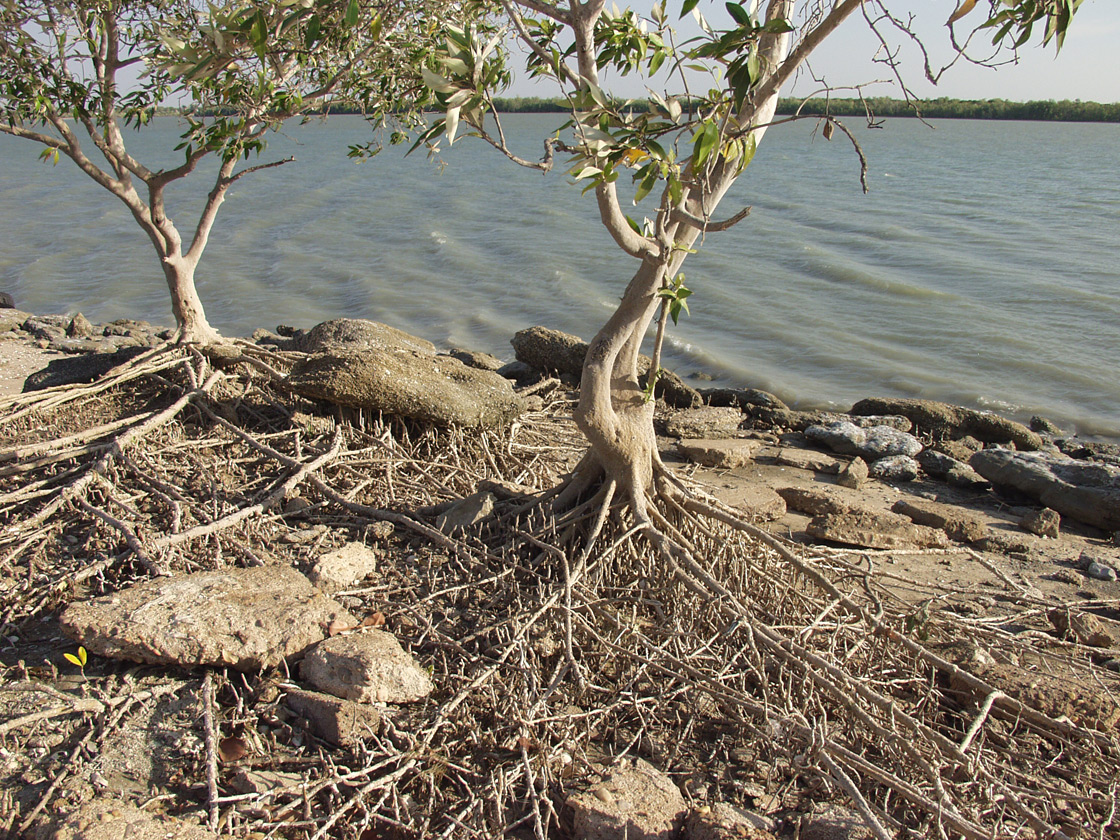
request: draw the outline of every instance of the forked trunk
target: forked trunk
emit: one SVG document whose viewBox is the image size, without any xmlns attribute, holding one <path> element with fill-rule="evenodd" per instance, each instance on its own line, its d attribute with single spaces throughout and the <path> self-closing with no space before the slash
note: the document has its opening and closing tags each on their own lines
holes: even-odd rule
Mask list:
<svg viewBox="0 0 1120 840">
<path fill-rule="evenodd" d="M 195 269 L 193 264 L 186 260 L 181 259 L 165 258 L 162 263 L 170 293 L 173 311 L 177 324 L 177 341 L 184 344 L 188 343 L 205 345 L 219 342 L 221 338 L 218 332 L 209 324 L 196 288 L 194 277 Z"/>
</svg>

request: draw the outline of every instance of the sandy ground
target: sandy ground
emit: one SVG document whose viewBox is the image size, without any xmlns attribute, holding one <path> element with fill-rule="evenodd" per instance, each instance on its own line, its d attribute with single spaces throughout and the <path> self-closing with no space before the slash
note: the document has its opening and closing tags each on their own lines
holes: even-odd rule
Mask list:
<svg viewBox="0 0 1120 840">
<path fill-rule="evenodd" d="M 26 377 L 42 369 L 55 359 L 64 358 L 65 354 L 41 348 L 31 343 L 17 339 L 0 340 L 0 397 L 17 394 L 22 391 Z"/>
</svg>

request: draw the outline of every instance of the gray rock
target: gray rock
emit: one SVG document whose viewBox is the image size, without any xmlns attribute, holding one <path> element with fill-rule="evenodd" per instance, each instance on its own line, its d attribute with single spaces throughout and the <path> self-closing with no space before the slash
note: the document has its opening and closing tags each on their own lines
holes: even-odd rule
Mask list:
<svg viewBox="0 0 1120 840">
<path fill-rule="evenodd" d="M 1042 446 L 1042 439 L 1024 425 L 993 414 L 930 400 L 885 398 L 873 398 L 859 401 L 851 409 L 851 414 L 868 415 L 892 414 L 908 417 L 922 433 L 935 439 L 948 438 L 958 438 L 965 435 L 971 435 L 983 441 L 996 443 L 1013 442 L 1019 449 L 1036 450 Z"/>
<path fill-rule="evenodd" d="M 869 465 L 869 472 L 871 476 L 885 480 L 904 482 L 913 481 L 919 476 L 920 466 L 914 458 L 904 455 L 894 455 L 876 460 Z"/>
<path fill-rule="evenodd" d="M 843 486 L 858 490 L 863 487 L 870 475 L 868 464 L 862 458 L 857 456 L 843 467 L 840 472 L 837 479 L 837 483 Z"/>
<path fill-rule="evenodd" d="M 753 409 L 789 410 L 788 406 L 776 396 L 765 391 L 753 389 L 710 388 L 698 391 L 707 405 L 722 407 L 736 407 L 745 413 L 752 413 Z"/>
<path fill-rule="evenodd" d="M 576 336 L 539 326 L 535 326 L 516 333 L 511 341 L 517 360 L 541 371 L 553 371 L 559 374 L 573 377 L 577 383 L 582 375 L 583 364 L 589 345 Z M 655 395 L 674 408 L 687 408 L 700 406 L 703 402 L 700 394 L 681 380 L 679 376 L 669 371 L 663 371 L 656 386 Z M 644 355 L 639 357 L 637 373 L 644 378 L 652 362 L 650 358 Z"/>
<path fill-rule="evenodd" d="M 1097 441 L 1089 441 L 1074 437 L 1056 440 L 1055 442 L 1061 452 L 1073 458 L 1102 462 L 1114 466 L 1120 467 L 1120 444 Z"/>
<path fill-rule="evenodd" d="M 908 518 L 895 514 L 853 509 L 843 513 L 824 513 L 813 518 L 806 527 L 806 533 L 817 539 L 848 545 L 878 549 L 938 548 L 947 547 L 949 543 L 945 533 L 941 530 L 914 524 Z"/>
<path fill-rule="evenodd" d="M 23 325 L 28 319 L 32 317 L 30 313 L 24 312 L 20 310 L 0 307 L 0 333 L 7 333 L 22 330 Z"/>
<path fill-rule="evenodd" d="M 743 418 L 738 408 L 705 406 L 697 408 L 683 409 L 667 413 L 657 418 L 657 425 L 662 433 L 669 436 L 686 439 L 701 440 L 729 437 L 736 432 Z"/>
<path fill-rule="evenodd" d="M 69 321 L 65 316 L 43 315 L 29 317 L 22 325 L 22 329 L 40 341 L 56 342 L 66 339 L 66 331 Z"/>
<path fill-rule="evenodd" d="M 677 446 L 679 452 L 692 462 L 717 469 L 732 469 L 750 462 L 763 444 L 757 440 L 732 438 L 730 439 L 704 439 L 680 441 Z"/>
<path fill-rule="evenodd" d="M 1063 455 L 995 449 L 986 449 L 973 455 L 968 464 L 991 483 L 1011 487 L 1068 517 L 1109 531 L 1120 528 L 1120 468 L 1100 463 L 1083 461 Z"/>
<path fill-rule="evenodd" d="M 1117 580 L 1117 571 L 1110 566 L 1095 560 L 1090 560 L 1087 564 L 1085 568 L 1087 576 L 1098 580 L 1107 581 L 1113 581 Z"/>
<path fill-rule="evenodd" d="M 356 626 L 357 620 L 337 603 L 322 594 L 302 575 L 287 565 L 229 569 L 170 578 L 153 579 L 108 596 L 69 605 L 59 618 L 65 634 L 99 656 L 158 664 L 229 666 L 246 671 L 277 665 L 284 659 L 299 656 L 305 649 L 326 637 L 324 628 L 337 619 Z"/>
<path fill-rule="evenodd" d="M 94 327 L 84 315 L 79 312 L 73 318 L 67 328 L 66 333 L 68 337 L 75 338 L 89 338 L 93 336 L 95 331 Z"/>
<path fill-rule="evenodd" d="M 0 292 L 0 309 L 14 309 L 15 307 L 13 297 L 8 293 L 4 292 Z"/>
<path fill-rule="evenodd" d="M 346 350 L 309 356 L 296 364 L 285 381 L 290 390 L 308 398 L 441 425 L 455 425 L 471 429 L 506 427 L 525 410 L 525 401 L 515 394 L 509 381 L 496 373 L 472 368 L 451 357 L 426 355 L 414 352 L 369 349 L 362 351 Z"/>
<path fill-rule="evenodd" d="M 772 831 L 774 827 L 773 821 L 726 803 L 719 802 L 707 809 L 694 809 L 689 813 L 683 835 L 688 840 L 777 840 Z"/>
<path fill-rule="evenodd" d="M 377 566 L 378 556 L 372 549 L 359 542 L 350 542 L 340 548 L 318 557 L 309 575 L 311 582 L 328 594 L 353 587 L 374 572 Z"/>
<path fill-rule="evenodd" d="M 162 328 L 154 327 L 150 322 L 130 319 L 118 319 L 107 324 L 103 328 L 103 335 L 135 338 L 143 340 L 145 343 L 153 337 L 155 333 Z"/>
<path fill-rule="evenodd" d="M 114 797 L 96 797 L 84 803 L 77 809 L 60 817 L 60 823 L 37 832 L 37 840 L 138 840 L 217 840 L 218 835 L 202 827 L 196 822 L 188 822 L 165 815 L 157 815 L 141 809 L 130 803 Z"/>
<path fill-rule="evenodd" d="M 436 527 L 442 532 L 449 535 L 466 530 L 488 517 L 493 511 L 496 500 L 495 494 L 484 491 L 473 494 L 458 501 L 437 516 Z"/>
<path fill-rule="evenodd" d="M 1060 531 L 1060 514 L 1056 511 L 1047 507 L 1031 513 L 1021 518 L 1020 525 L 1023 529 L 1038 536 L 1050 538 L 1058 538 Z"/>
<path fill-rule="evenodd" d="M 837 421 L 824 425 L 809 426 L 805 431 L 806 438 L 840 454 L 863 457 L 869 463 L 896 455 L 915 456 L 922 450 L 922 443 L 911 435 L 888 426 L 875 426 L 865 429 L 847 421 Z"/>
<path fill-rule="evenodd" d="M 783 487 L 776 490 L 790 510 L 815 516 L 825 514 L 840 514 L 849 512 L 854 508 L 838 498 L 834 492 L 794 487 Z"/>
<path fill-rule="evenodd" d="M 331 743 L 344 747 L 355 747 L 379 732 L 381 724 L 381 713 L 376 707 L 320 693 L 298 689 L 289 689 L 284 697 L 284 702 L 291 710 L 305 719 L 311 731 L 317 736 Z"/>
<path fill-rule="evenodd" d="M 432 343 L 382 323 L 363 319 L 339 318 L 320 323 L 308 331 L 292 335 L 294 349 L 307 353 L 316 353 L 340 350 L 388 350 L 398 352 L 410 351 L 429 356 L 436 355 L 436 348 Z"/>
<path fill-rule="evenodd" d="M 400 645 L 394 636 L 384 631 L 373 629 L 327 639 L 309 650 L 301 665 L 300 672 L 303 678 L 322 691 L 344 699 L 365 703 L 401 703 L 417 701 L 427 696 L 432 691 L 432 683 L 428 674 Z"/>
<path fill-rule="evenodd" d="M 1050 420 L 1041 416 L 1035 415 L 1030 418 L 1029 427 L 1034 432 L 1051 437 L 1056 437 L 1062 434 L 1060 429 Z"/>
<path fill-rule="evenodd" d="M 801 818 L 799 840 L 871 840 L 874 835 L 857 812 L 845 807 L 833 804 L 825 804 L 814 809 L 812 813 Z"/>
<path fill-rule="evenodd" d="M 673 781 L 641 759 L 617 767 L 600 783 L 589 790 L 576 793 L 566 799 L 572 815 L 573 836 L 586 840 L 675 840 L 686 816 L 687 808 L 683 797 Z"/>
<path fill-rule="evenodd" d="M 452 348 L 446 354 L 462 362 L 469 367 L 496 372 L 500 371 L 504 367 L 504 363 L 496 357 L 487 353 L 457 348 Z"/>
<path fill-rule="evenodd" d="M 988 529 L 983 521 L 956 506 L 918 498 L 911 498 L 897 501 L 891 508 L 893 512 L 906 516 L 917 524 L 937 528 L 943 531 L 952 539 L 959 542 L 972 543 L 988 537 Z"/>
<path fill-rule="evenodd" d="M 899 415 L 846 415 L 841 419 L 845 419 L 860 427 L 869 429 L 878 426 L 883 426 L 903 432 L 910 432 L 914 424 L 906 417 Z"/>
<path fill-rule="evenodd" d="M 783 447 L 775 457 L 775 462 L 780 465 L 829 474 L 838 475 L 846 465 L 840 460 L 813 450 Z"/>
</svg>

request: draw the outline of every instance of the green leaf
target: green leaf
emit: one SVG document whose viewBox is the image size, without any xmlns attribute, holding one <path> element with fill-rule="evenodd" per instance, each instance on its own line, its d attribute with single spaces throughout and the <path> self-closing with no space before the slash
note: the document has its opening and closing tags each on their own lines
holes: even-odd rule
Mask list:
<svg viewBox="0 0 1120 840">
<path fill-rule="evenodd" d="M 360 13 L 360 8 L 358 0 L 351 0 L 346 10 L 344 19 L 345 25 L 349 28 L 354 27 L 358 20 Z"/>
<path fill-rule="evenodd" d="M 747 26 L 752 23 L 750 15 L 741 5 L 730 2 L 726 2 L 725 6 L 728 12 L 735 21 L 741 26 Z"/>
<path fill-rule="evenodd" d="M 719 141 L 719 130 L 715 123 L 707 119 L 695 136 L 693 157 L 695 166 L 702 167 Z"/>
<path fill-rule="evenodd" d="M 305 35 L 305 46 L 310 49 L 318 42 L 321 32 L 321 21 L 318 15 L 314 15 L 309 18 Z"/>
<path fill-rule="evenodd" d="M 684 0 L 680 17 L 683 18 L 695 9 L 698 4 L 699 0 Z"/>
<path fill-rule="evenodd" d="M 649 194 L 657 182 L 657 169 L 652 163 L 636 174 L 646 173 L 642 179 L 634 199 L 635 204 L 639 202 Z"/>
</svg>

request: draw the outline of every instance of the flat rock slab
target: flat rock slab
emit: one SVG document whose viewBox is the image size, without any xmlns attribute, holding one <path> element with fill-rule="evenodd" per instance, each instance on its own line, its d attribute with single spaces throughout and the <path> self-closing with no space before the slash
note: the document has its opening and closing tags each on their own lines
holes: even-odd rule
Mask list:
<svg viewBox="0 0 1120 840">
<path fill-rule="evenodd" d="M 844 466 L 844 462 L 836 458 L 811 450 L 783 447 L 775 457 L 775 463 L 786 466 L 828 474 L 839 474 Z"/>
<path fill-rule="evenodd" d="M 749 439 L 706 439 L 682 441 L 678 442 L 678 449 L 683 456 L 695 463 L 714 468 L 732 469 L 749 463 L 762 446 L 762 441 Z"/>
<path fill-rule="evenodd" d="M 152 814 L 124 801 L 113 798 L 95 798 L 85 803 L 55 826 L 37 834 L 40 840 L 144 840 L 215 840 L 219 836 L 196 823 L 178 820 L 169 816 Z"/>
<path fill-rule="evenodd" d="M 445 426 L 452 425 L 475 429 L 501 428 L 507 426 L 526 410 L 526 402 L 514 392 L 509 380 L 496 373 L 469 367 L 454 357 L 429 355 L 415 351 L 371 350 L 339 350 L 312 355 L 296 363 L 285 382 L 291 391 L 307 398 Z"/>
<path fill-rule="evenodd" d="M 825 513 L 814 517 L 806 527 L 806 533 L 817 539 L 865 548 L 882 549 L 937 548 L 949 546 L 949 541 L 946 534 L 940 530 L 912 523 L 908 518 L 896 514 L 854 509 L 843 513 Z"/>
<path fill-rule="evenodd" d="M 685 409 L 668 413 L 659 419 L 658 424 L 666 435 L 683 439 L 700 440 L 729 437 L 735 433 L 743 419 L 741 411 L 734 407 L 723 407 L 704 406 L 696 408 Z"/>
<path fill-rule="evenodd" d="M 1013 487 L 1063 515 L 1109 531 L 1120 530 L 1120 467 L 1053 454 L 995 449 L 986 449 L 972 455 L 968 464 L 986 479 L 995 484 Z"/>
<path fill-rule="evenodd" d="M 968 543 L 976 542 L 988 537 L 988 529 L 984 522 L 958 507 L 929 500 L 913 498 L 896 502 L 892 507 L 892 511 L 907 517 L 917 524 L 937 528 L 944 531 L 953 540 Z"/>
<path fill-rule="evenodd" d="M 381 713 L 376 707 L 316 692 L 297 689 L 287 691 L 284 700 L 286 706 L 306 720 L 311 731 L 320 738 L 342 747 L 355 747 L 379 732 L 381 723 Z"/>
<path fill-rule="evenodd" d="M 810 426 L 805 431 L 806 438 L 840 454 L 861 457 L 870 462 L 898 455 L 913 457 L 922 450 L 922 443 L 911 434 L 886 425 L 863 427 L 848 421 L 837 421 L 827 424 Z"/>
<path fill-rule="evenodd" d="M 432 683 L 428 674 L 400 645 L 394 636 L 382 630 L 368 630 L 363 632 L 333 637 L 322 642 L 310 650 L 301 665 L 301 676 L 320 690 L 337 697 L 363 703 L 401 703 L 417 701 L 427 696 L 432 691 Z"/>
<path fill-rule="evenodd" d="M 776 836 L 761 824 L 771 822 L 757 815 L 742 810 L 734 806 L 720 802 L 709 808 L 693 810 L 688 817 L 683 835 L 688 840 L 777 840 Z"/>
<path fill-rule="evenodd" d="M 787 511 L 786 502 L 775 490 L 758 482 L 749 482 L 720 493 L 720 499 L 725 503 L 743 511 L 747 519 L 754 522 L 770 522 L 781 518 Z"/>
<path fill-rule="evenodd" d="M 646 762 L 639 759 L 616 768 L 604 781 L 588 790 L 568 796 L 567 805 L 572 812 L 573 836 L 586 840 L 672 840 L 676 838 L 687 814 L 687 807 L 679 790 L 673 782 Z"/>
<path fill-rule="evenodd" d="M 302 574 L 285 565 L 222 570 L 148 581 L 108 596 L 69 605 L 59 618 L 64 633 L 98 656 L 157 664 L 228 666 L 245 671 L 274 666 L 326 638 L 325 627 L 337 619 L 354 626 L 359 622 L 339 604 L 321 593 Z"/>
</svg>

